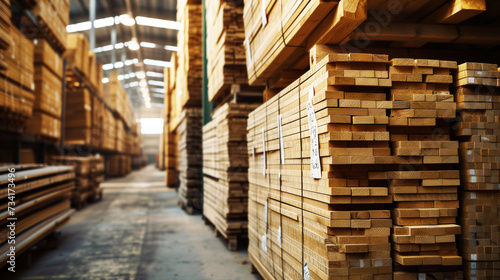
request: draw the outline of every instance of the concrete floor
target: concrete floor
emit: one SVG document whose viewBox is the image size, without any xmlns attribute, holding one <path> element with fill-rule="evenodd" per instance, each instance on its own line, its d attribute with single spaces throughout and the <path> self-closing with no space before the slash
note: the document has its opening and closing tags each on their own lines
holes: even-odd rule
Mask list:
<svg viewBox="0 0 500 280">
<path fill-rule="evenodd" d="M 190 216 L 178 207 L 176 190 L 164 188 L 164 174 L 151 165 L 124 178 L 107 181 L 102 184 L 104 196 L 102 201 L 90 204 L 73 215 L 70 222 L 60 230 L 59 247 L 55 249 L 39 249 L 33 254 L 31 267 L 21 264 L 16 273 L 0 274 L 0 279 L 158 279 L 259 279 L 250 273 L 250 264 L 246 250 L 235 252 L 229 252 L 221 239 L 215 237 L 212 229 L 204 224 L 200 215 Z"/>
</svg>

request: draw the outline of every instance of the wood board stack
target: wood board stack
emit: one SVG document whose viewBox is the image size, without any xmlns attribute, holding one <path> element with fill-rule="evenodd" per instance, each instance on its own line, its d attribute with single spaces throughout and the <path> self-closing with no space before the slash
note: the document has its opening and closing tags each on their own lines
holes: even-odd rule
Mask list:
<svg viewBox="0 0 500 280">
<path fill-rule="evenodd" d="M 179 112 L 186 107 L 198 107 L 201 105 L 202 77 L 202 39 L 201 12 L 202 10 L 201 1 L 179 1 L 177 4 L 177 21 L 182 23 L 182 29 L 178 32 L 177 39 L 179 49 L 177 53 L 178 57 L 178 67 L 176 71 L 176 87 L 179 103 L 175 105 L 180 107 Z"/>
<path fill-rule="evenodd" d="M 131 171 L 131 157 L 127 155 L 113 155 L 105 157 L 105 173 L 106 177 L 110 178 L 111 177 L 122 177 L 130 173 Z"/>
<path fill-rule="evenodd" d="M 386 101 L 384 90 L 392 85 L 387 72 L 388 57 L 383 55 L 359 54 L 331 54 L 319 63 L 311 66 L 311 70 L 249 115 L 249 151 L 252 155 L 250 162 L 249 220 L 250 252 L 252 263 L 263 270 L 273 279 L 299 279 L 307 275 L 312 279 L 392 279 L 391 245 L 389 239 L 392 222 L 388 207 L 392 201 L 385 182 L 369 180 L 369 171 L 386 171 L 384 164 L 391 163 L 387 110 L 391 103 Z M 373 73 L 373 77 L 367 78 L 360 74 Z"/>
<path fill-rule="evenodd" d="M 91 138 L 90 142 L 92 147 L 95 149 L 100 149 L 101 147 L 101 140 L 103 136 L 103 122 L 104 106 L 103 102 L 99 101 L 101 100 L 95 96 L 92 96 L 92 119 Z"/>
<path fill-rule="evenodd" d="M 11 6 L 10 0 L 4 0 L 0 1 L 0 49 L 4 50 L 8 48 L 12 42 L 12 38 L 10 34 L 11 19 L 12 13 L 10 9 L 10 4 Z M 0 64 L 1 68 L 5 68 L 6 66 L 3 60 Z"/>
<path fill-rule="evenodd" d="M 465 279 L 496 279 L 500 277 L 500 177 L 499 153 L 500 145 L 500 87 L 500 72 L 496 64 L 472 63 L 464 63 L 459 66 L 455 82 L 456 88 L 455 94 L 459 111 L 455 133 L 460 142 L 459 152 L 460 156 L 461 178 L 461 200 L 459 220 L 463 230 L 459 243 L 459 247 L 464 260 L 464 273 Z"/>
<path fill-rule="evenodd" d="M 228 241 L 230 250 L 237 250 L 238 239 L 246 238 L 247 234 L 248 184 L 248 159 L 246 141 L 246 127 L 248 114 L 259 105 L 249 104 L 225 103 L 213 113 L 213 120 L 203 127 L 203 172 L 206 176 L 204 178 L 203 201 L 203 212 L 206 218 L 212 222 L 216 228 Z"/>
<path fill-rule="evenodd" d="M 73 171 L 73 167 L 63 166 L 19 165 L 0 166 L 1 205 L 0 214 L 2 227 L 0 241 L 0 256 L 1 266 L 5 265 L 9 259 L 8 254 L 12 245 L 7 243 L 9 232 L 8 224 L 15 221 L 15 255 L 18 256 L 58 229 L 67 222 L 74 210 L 70 209 L 70 195 L 73 188 L 75 175 Z M 8 184 L 15 183 L 15 192 L 9 191 Z M 8 220 L 9 217 L 18 219 L 16 221 Z M 14 204 L 15 211 L 11 211 Z"/>
<path fill-rule="evenodd" d="M 202 112 L 201 108 L 187 108 L 182 111 L 180 118 L 180 123 L 176 131 L 178 138 L 179 164 L 178 168 L 179 172 L 179 179 L 180 183 L 178 191 L 179 199 L 179 203 L 184 210 L 190 214 L 201 213 L 202 207 L 202 119 Z M 170 167 L 172 163 L 166 164 Z"/>
<path fill-rule="evenodd" d="M 44 29 L 48 34 L 49 38 L 60 50 L 65 51 L 67 42 L 66 31 L 66 26 L 69 25 L 70 7 L 70 0 L 41 0 L 36 2 L 36 6 L 32 7 L 32 11 Z"/>
<path fill-rule="evenodd" d="M 103 98 L 105 102 L 113 111 L 118 113 L 122 110 L 124 106 L 123 104 L 125 100 L 126 93 L 123 91 L 121 83 L 118 78 L 119 74 L 116 70 L 109 73 L 109 82 L 103 85 L 104 90 L 103 93 Z"/>
<path fill-rule="evenodd" d="M 0 98 L 1 128 L 8 131 L 22 132 L 26 126 L 28 121 L 32 116 L 35 97 L 33 92 L 34 90 L 34 63 L 33 65 L 34 54 L 33 43 L 28 40 L 21 32 L 11 25 L 8 28 L 11 40 L 9 48 L 0 50 L 0 55 L 2 58 L 3 66 L 0 70 Z"/>
<path fill-rule="evenodd" d="M 83 76 L 88 77 L 88 72 L 89 50 L 89 43 L 87 39 L 84 34 L 80 33 L 72 33 L 67 35 L 67 46 L 66 50 L 64 54 L 64 58 L 68 60 Z"/>
<path fill-rule="evenodd" d="M 87 88 L 75 88 L 67 91 L 65 101 L 64 140 L 65 144 L 76 146 L 87 146 L 91 145 L 92 137 L 92 127 L 93 123 L 92 118 L 92 104 L 93 98 Z"/>
<path fill-rule="evenodd" d="M 124 153 L 126 152 L 125 147 L 126 149 L 126 137 L 127 133 L 126 133 L 123 121 L 120 119 L 116 119 L 115 123 L 116 125 L 116 130 L 115 128 L 116 134 L 115 144 L 116 146 L 116 151 L 120 153 Z"/>
<path fill-rule="evenodd" d="M 100 147 L 102 150 L 111 151 L 116 151 L 116 124 L 117 120 L 115 118 L 113 114 L 108 108 L 104 108 L 102 116 L 102 137 L 99 139 L 101 140 Z"/>
<path fill-rule="evenodd" d="M 177 185 L 178 181 L 177 163 L 176 159 L 177 147 L 177 139 L 174 127 L 178 125 L 179 119 L 176 111 L 181 108 L 176 106 L 177 102 L 176 83 L 176 72 L 177 66 L 175 53 L 173 53 L 171 57 L 171 68 L 164 68 L 164 75 L 165 91 L 164 106 L 165 110 L 164 117 L 164 154 L 165 176 L 165 185 L 168 187 L 173 187 Z"/>
<path fill-rule="evenodd" d="M 50 165 L 60 165 L 73 166 L 75 174 L 75 187 L 72 191 L 71 199 L 72 205 L 78 209 L 80 209 L 85 205 L 88 200 L 93 201 L 102 196 L 102 189 L 100 189 L 100 184 L 104 179 L 104 159 L 98 155 L 96 156 L 81 157 L 73 156 L 62 156 L 52 157 L 48 160 Z"/>
<path fill-rule="evenodd" d="M 392 59 L 390 69 L 392 84 L 389 95 L 393 105 L 390 114 L 389 125 L 391 136 L 392 153 L 399 165 L 398 171 L 388 172 L 384 180 L 388 180 L 390 192 L 393 196 L 393 240 L 394 279 L 404 279 L 419 277 L 419 274 L 445 279 L 456 279 L 462 276 L 458 272 L 463 259 L 458 255 L 455 236 L 460 234 L 460 227 L 457 223 L 456 218 L 459 205 L 457 191 L 460 181 L 459 171 L 452 164 L 458 164 L 458 141 L 451 141 L 449 124 L 456 115 L 456 104 L 450 92 L 450 85 L 453 81 L 450 71 L 457 69 L 457 62 L 422 59 Z"/>
<path fill-rule="evenodd" d="M 205 1 L 207 26 L 211 26 L 207 30 L 207 58 L 208 84 L 208 98 L 212 101 L 219 98 L 227 92 L 231 85 L 236 84 L 246 85 L 248 81 L 246 70 L 245 50 L 243 44 L 244 38 L 243 15 L 243 6 L 241 2 L 230 0 L 228 1 L 220 0 Z"/>
</svg>

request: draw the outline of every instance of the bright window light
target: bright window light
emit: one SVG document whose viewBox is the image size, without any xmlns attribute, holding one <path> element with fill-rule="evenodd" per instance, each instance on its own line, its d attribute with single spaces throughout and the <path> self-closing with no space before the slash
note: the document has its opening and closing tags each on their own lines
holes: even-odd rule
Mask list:
<svg viewBox="0 0 500 280">
<path fill-rule="evenodd" d="M 149 26 L 153 27 L 169 29 L 180 30 L 182 26 L 180 22 L 159 19 L 146 17 L 145 17 L 140 16 L 136 17 L 136 23 L 139 25 Z"/>
<path fill-rule="evenodd" d="M 178 52 L 177 51 L 180 49 L 176 46 L 171 46 L 168 45 L 164 46 L 165 51 L 166 50 Z"/>
<path fill-rule="evenodd" d="M 129 42 L 129 46 L 127 47 L 131 50 L 137 51 L 140 47 L 138 43 L 137 38 L 133 37 L 132 39 L 133 40 Z"/>
<path fill-rule="evenodd" d="M 122 68 L 124 65 L 124 63 L 120 61 L 121 62 L 115 62 L 114 65 L 115 68 Z"/>
<path fill-rule="evenodd" d="M 146 75 L 149 77 L 163 78 L 164 76 L 164 74 L 162 73 L 148 71 L 147 73 L 146 71 Z"/>
<path fill-rule="evenodd" d="M 163 67 L 171 67 L 171 62 L 163 61 L 148 59 L 144 59 L 144 64 L 149 65 Z"/>
<path fill-rule="evenodd" d="M 139 121 L 141 125 L 141 133 L 144 134 L 162 134 L 163 132 L 164 119 L 162 118 L 140 118 Z M 149 104 L 149 108 L 151 105 L 149 102 L 145 105 Z"/>
<path fill-rule="evenodd" d="M 148 83 L 149 85 L 158 86 L 164 86 L 165 84 L 164 82 L 153 80 L 149 80 Z"/>
<path fill-rule="evenodd" d="M 140 45 L 141 47 L 150 48 L 156 48 L 156 44 L 148 42 L 141 42 Z"/>
<path fill-rule="evenodd" d="M 109 70 L 113 69 L 113 64 L 111 63 L 109 64 L 105 64 L 102 66 L 103 70 Z"/>
<path fill-rule="evenodd" d="M 105 77 L 106 78 L 102 78 L 102 83 L 108 83 L 109 82 L 109 78 Z"/>
</svg>

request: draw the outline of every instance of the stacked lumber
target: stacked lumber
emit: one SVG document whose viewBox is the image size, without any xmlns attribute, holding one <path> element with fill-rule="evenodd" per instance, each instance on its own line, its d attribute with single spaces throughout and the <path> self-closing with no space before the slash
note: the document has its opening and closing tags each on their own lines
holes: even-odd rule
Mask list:
<svg viewBox="0 0 500 280">
<path fill-rule="evenodd" d="M 73 171 L 73 167 L 65 166 L 19 165 L 0 166 L 1 206 L 0 213 L 2 224 L 0 243 L 0 258 L 2 267 L 8 263 L 11 244 L 7 243 L 10 232 L 8 224 L 15 223 L 15 253 L 16 257 L 29 249 L 58 229 L 67 222 L 74 210 L 70 209 L 70 195 L 73 188 L 75 175 Z M 13 188 L 8 184 L 15 184 L 15 193 L 8 190 Z M 8 218 L 17 218 L 12 221 Z"/>
<path fill-rule="evenodd" d="M 456 114 L 456 104 L 449 88 L 452 81 L 451 70 L 457 67 L 455 62 L 432 60 L 398 59 L 388 60 L 388 56 L 356 53 L 324 53 L 324 48 L 316 46 L 311 51 L 311 66 L 309 71 L 250 114 L 248 120 L 249 188 L 249 252 L 252 262 L 266 279 L 301 278 L 305 275 L 313 279 L 358 279 L 364 277 L 379 279 L 415 279 L 429 277 L 437 279 L 460 279 L 462 259 L 458 254 L 455 237 L 462 231 L 456 220 L 459 205 L 457 189 L 460 184 L 460 173 L 454 164 L 458 164 L 458 141 L 451 141 L 449 124 Z"/>
<path fill-rule="evenodd" d="M 117 127 L 115 118 L 112 112 L 108 108 L 104 108 L 102 116 L 102 136 L 100 139 L 100 149 L 108 151 L 116 151 L 116 127 Z"/>
<path fill-rule="evenodd" d="M 243 7 L 242 3 L 237 1 L 212 0 L 205 2 L 207 26 L 211 26 L 207 30 L 207 58 L 208 84 L 208 97 L 211 101 L 222 98 L 233 84 L 247 85 L 248 81 L 246 70 L 246 63 L 245 50 L 243 45 L 244 39 L 243 12 Z"/>
<path fill-rule="evenodd" d="M 102 189 L 100 189 L 100 184 L 104 179 L 104 159 L 98 155 L 96 156 L 81 157 L 73 156 L 59 156 L 49 158 L 49 165 L 62 165 L 73 166 L 75 174 L 75 187 L 72 191 L 71 199 L 72 205 L 78 209 L 81 209 L 86 203 L 89 200 L 93 201 L 102 194 Z"/>
<path fill-rule="evenodd" d="M 67 35 L 67 43 L 66 50 L 64 54 L 64 58 L 68 60 L 83 76 L 88 77 L 88 72 L 89 50 L 89 43 L 87 39 L 84 34 L 80 33 L 72 33 Z"/>
<path fill-rule="evenodd" d="M 41 1 L 36 1 L 36 5 L 31 8 L 32 12 L 36 16 L 42 27 L 48 34 L 49 38 L 60 50 L 65 51 L 67 43 L 66 30 L 66 26 L 69 25 L 70 5 L 69 0 L 39 0 Z"/>
<path fill-rule="evenodd" d="M 131 171 L 131 157 L 127 155 L 111 155 L 106 157 L 105 158 L 105 173 L 106 177 L 110 178 L 111 177 L 122 177 L 130 173 Z"/>
<path fill-rule="evenodd" d="M 202 77 L 202 27 L 201 12 L 202 10 L 201 1 L 179 1 L 177 4 L 177 21 L 182 23 L 182 29 L 178 32 L 177 39 L 179 49 L 177 53 L 178 57 L 178 67 L 176 71 L 176 89 L 179 96 L 179 103 L 174 106 L 180 107 L 179 112 L 185 107 L 196 107 L 201 105 Z"/>
<path fill-rule="evenodd" d="M 65 104 L 64 136 L 64 141 L 66 145 L 83 146 L 87 146 L 91 145 L 92 141 L 93 109 L 92 104 L 94 98 L 90 93 L 87 88 L 77 88 L 73 89 L 69 89 L 66 93 Z"/>
<path fill-rule="evenodd" d="M 180 123 L 176 131 L 178 139 L 179 167 L 178 165 L 180 183 L 178 191 L 179 199 L 179 203 L 184 210 L 190 214 L 201 212 L 202 208 L 202 112 L 201 108 L 186 108 L 181 112 Z M 174 163 L 165 164 L 170 168 Z M 172 157 L 166 157 L 167 160 L 172 160 Z M 174 148 L 166 146 L 169 149 Z"/>
<path fill-rule="evenodd" d="M 237 240 L 247 236 L 248 180 L 248 158 L 246 144 L 246 127 L 248 114 L 258 106 L 254 104 L 247 104 L 225 103 L 213 113 L 213 120 L 203 127 L 203 172 L 206 176 L 204 177 L 203 202 L 203 211 L 204 215 L 228 241 L 230 250 L 237 250 Z"/>
<path fill-rule="evenodd" d="M 103 136 L 103 123 L 104 105 L 96 96 L 92 96 L 92 119 L 91 138 L 90 142 L 92 147 L 98 149 L 102 148 L 101 147 L 101 140 Z"/>
<path fill-rule="evenodd" d="M 119 116 L 123 119 L 124 123 L 127 127 L 131 126 L 133 122 L 132 108 L 130 100 L 126 91 L 122 87 L 121 81 L 118 79 L 119 73 L 115 71 L 109 72 L 109 82 L 103 85 L 103 98 L 106 104 Z"/>
<path fill-rule="evenodd" d="M 33 65 L 34 54 L 33 43 L 29 40 L 18 30 L 14 26 L 9 26 L 9 36 L 12 40 L 9 48 L 0 50 L 0 54 L 4 65 L 0 71 L 0 78 L 2 82 L 0 84 L 0 112 L 2 116 L 1 127 L 5 130 L 20 132 L 26 127 L 28 119 L 32 116 L 35 97 L 33 93 L 34 89 L 34 63 Z"/>
<path fill-rule="evenodd" d="M 124 124 L 121 119 L 116 119 L 115 123 L 116 125 L 116 130 L 115 128 L 116 136 L 115 143 L 116 147 L 116 151 L 120 153 L 124 153 L 128 151 L 125 150 L 126 146 L 126 140 L 127 142 L 126 134 L 127 136 L 125 129 Z"/>
<path fill-rule="evenodd" d="M 10 0 L 2 0 L 4 1 L 0 1 L 0 49 L 4 50 L 5 49 L 6 49 L 10 46 L 12 42 L 12 38 L 10 34 L 11 18 L 12 12 L 11 14 L 10 5 L 11 5 Z M 1 68 L 5 68 L 6 66 L 4 62 L 0 62 Z"/>
<path fill-rule="evenodd" d="M 179 115 L 180 106 L 177 106 L 178 102 L 177 101 L 176 80 L 177 62 L 176 53 L 172 53 L 171 60 L 171 68 L 164 68 L 164 75 L 165 91 L 164 106 L 165 110 L 164 119 L 164 151 L 165 185 L 168 187 L 172 187 L 176 186 L 178 182 L 177 178 L 178 176 L 176 154 L 178 150 L 177 147 L 177 137 L 175 134 L 175 127 L 177 127 L 179 120 Z"/>
<path fill-rule="evenodd" d="M 500 131 L 500 90 L 498 82 L 500 77 L 500 72 L 496 64 L 470 63 L 460 64 L 455 82 L 456 88 L 455 94 L 459 111 L 455 134 L 461 143 L 459 147 L 461 176 L 461 201 L 459 219 L 463 231 L 458 244 L 464 259 L 464 273 L 465 279 L 495 279 L 500 277 L 500 212 L 499 208 L 500 202 L 500 166 L 498 162 L 500 143 L 498 136 Z"/>
</svg>

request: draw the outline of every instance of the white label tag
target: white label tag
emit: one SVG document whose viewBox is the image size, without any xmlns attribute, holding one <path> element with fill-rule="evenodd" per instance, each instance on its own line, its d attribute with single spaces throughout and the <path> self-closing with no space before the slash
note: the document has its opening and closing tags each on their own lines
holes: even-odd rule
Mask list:
<svg viewBox="0 0 500 280">
<path fill-rule="evenodd" d="M 266 1 L 264 0 L 261 1 L 261 5 L 262 9 L 261 8 L 262 15 L 261 13 L 262 21 L 262 25 L 264 28 L 267 24 L 266 6 Z"/>
<path fill-rule="evenodd" d="M 418 280 L 426 280 L 426 274 L 424 273 L 419 273 L 418 276 Z"/>
<path fill-rule="evenodd" d="M 476 199 L 476 193 L 474 192 L 473 191 L 470 195 L 470 199 Z"/>
<path fill-rule="evenodd" d="M 481 71 L 477 71 L 477 75 L 481 76 L 482 74 L 483 76 L 483 72 Z"/>
<path fill-rule="evenodd" d="M 470 262 L 470 268 L 472 269 L 476 269 L 477 267 L 477 263 L 475 262 Z"/>
<path fill-rule="evenodd" d="M 263 251 L 267 254 L 267 233 L 264 233 L 264 235 L 262 237 L 261 247 Z"/>
<path fill-rule="evenodd" d="M 264 220 L 266 223 L 267 225 L 268 219 L 268 203 L 266 200 L 264 211 Z"/>
<path fill-rule="evenodd" d="M 315 114 L 311 100 L 310 99 L 307 103 L 308 121 L 309 125 L 310 139 L 310 155 L 311 177 L 317 179 L 321 179 L 321 166 L 319 152 L 318 128 Z"/>
<path fill-rule="evenodd" d="M 477 179 L 476 180 L 476 176 L 471 176 L 471 181 L 472 183 L 476 183 Z"/>
<path fill-rule="evenodd" d="M 281 171 L 279 170 L 278 174 L 278 178 L 281 179 Z"/>
<path fill-rule="evenodd" d="M 469 171 L 469 175 L 475 175 L 475 169 L 470 169 Z"/>
<path fill-rule="evenodd" d="M 477 254 L 471 254 L 471 257 L 470 257 L 472 261 L 476 261 L 477 259 Z"/>
<path fill-rule="evenodd" d="M 310 276 L 308 268 L 307 263 L 305 263 L 303 268 L 304 274 L 304 280 L 309 280 L 310 278 Z"/>
<path fill-rule="evenodd" d="M 282 234 L 281 230 L 281 226 L 279 226 L 278 231 L 278 243 L 280 248 L 282 247 L 282 243 L 281 238 Z"/>
<path fill-rule="evenodd" d="M 311 87 L 309 91 L 309 100 L 312 100 L 313 96 L 314 98 L 315 93 L 314 89 L 314 85 L 311 85 Z"/>
<path fill-rule="evenodd" d="M 280 150 L 281 164 L 285 164 L 285 160 L 284 145 L 282 131 L 282 115 L 280 114 L 277 119 L 278 123 L 278 128 L 280 144 Z"/>
<path fill-rule="evenodd" d="M 266 174 L 266 154 L 265 137 L 265 128 L 262 128 L 262 138 L 263 148 L 262 165 L 262 171 L 264 177 Z"/>
<path fill-rule="evenodd" d="M 474 77 L 469 77 L 468 79 L 468 83 L 474 83 L 475 81 Z"/>
<path fill-rule="evenodd" d="M 363 268 L 364 266 L 364 261 L 362 260 L 360 260 L 360 268 Z"/>
</svg>

